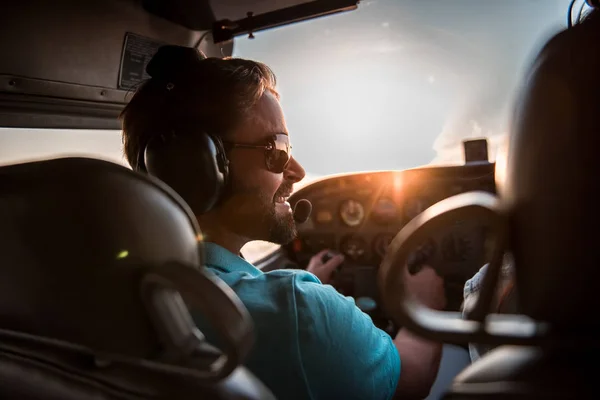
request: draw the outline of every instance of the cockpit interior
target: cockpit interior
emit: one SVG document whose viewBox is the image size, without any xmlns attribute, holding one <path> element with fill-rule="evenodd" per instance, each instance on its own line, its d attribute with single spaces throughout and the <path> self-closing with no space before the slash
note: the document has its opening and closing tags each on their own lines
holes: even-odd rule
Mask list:
<svg viewBox="0 0 600 400">
<path fill-rule="evenodd" d="M 298 238 L 284 249 L 289 255 L 292 268 L 300 268 L 308 263 L 311 256 L 326 248 L 343 254 L 347 257 L 331 283 L 340 293 L 353 297 L 384 328 L 392 329 L 382 311 L 377 285 L 377 272 L 389 245 L 397 234 L 406 224 L 432 205 L 453 195 L 473 191 L 495 192 L 494 163 L 484 162 L 460 167 L 429 167 L 398 171 L 384 171 L 333 176 L 318 181 L 296 192 L 292 199 L 308 199 L 313 207 L 311 219 L 298 225 Z M 445 279 L 448 309 L 459 310 L 462 304 L 464 282 L 474 275 L 489 258 L 492 246 L 486 244 L 486 224 L 467 220 L 458 220 L 444 231 L 438 232 L 422 245 L 429 254 L 429 261 Z"/>
<path fill-rule="evenodd" d="M 206 238 L 190 206 L 166 183 L 132 170 L 123 157 L 120 114 L 137 88 L 149 77 L 145 67 L 163 45 L 188 46 L 211 58 L 242 57 L 267 62 L 276 72 L 295 156 L 305 165 L 306 175 L 287 200 L 292 209 L 310 206 L 296 224 L 296 238 L 283 246 L 261 241 L 247 243 L 240 255 L 262 271 L 305 269 L 313 257 L 323 251 L 323 263 L 340 253 L 345 257 L 328 284 L 350 299 L 382 330 L 393 337 L 403 328 L 443 345 L 441 362 L 427 399 L 590 398 L 598 393 L 594 380 L 599 326 L 593 317 L 599 274 L 592 251 L 599 221 L 594 211 L 598 120 L 599 60 L 598 0 L 503 1 L 467 0 L 430 1 L 384 0 L 153 0 L 61 1 L 26 0 L 4 3 L 0 23 L 0 397 L 20 399 L 271 399 L 279 398 L 244 363 L 256 340 L 252 318 L 233 290 L 204 270 Z M 425 261 L 444 279 L 445 310 L 432 310 L 410 300 L 403 275 L 417 273 Z M 191 309 L 201 310 L 214 327 L 223 343 L 210 343 L 192 320 Z M 477 294 L 467 301 L 467 288 L 485 265 L 488 272 L 477 283 Z M 504 274 L 508 255 L 512 261 L 510 279 Z M 486 349 L 473 358 L 474 344 Z"/>
</svg>

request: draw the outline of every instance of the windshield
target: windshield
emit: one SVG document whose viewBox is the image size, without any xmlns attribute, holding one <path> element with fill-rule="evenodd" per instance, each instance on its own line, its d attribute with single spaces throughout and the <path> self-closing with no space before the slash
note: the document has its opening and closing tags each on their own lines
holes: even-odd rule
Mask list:
<svg viewBox="0 0 600 400">
<path fill-rule="evenodd" d="M 116 130 L 35 129 L 0 128 L 0 165 L 4 165 L 58 157 L 79 156 L 98 158 L 128 166 L 124 158 L 122 150 L 121 132 Z"/>
<path fill-rule="evenodd" d="M 570 0 L 514 0 L 492 1 L 470 0 L 363 0 L 357 10 L 256 33 L 254 40 L 243 37 L 236 38 L 234 56 L 260 60 L 269 65 L 278 76 L 278 87 L 293 143 L 293 152 L 307 171 L 307 181 L 316 176 L 355 171 L 410 168 L 427 164 L 463 163 L 462 142 L 466 138 L 487 137 L 490 142 L 490 159 L 494 158 L 496 147 L 506 136 L 515 89 L 535 53 L 548 38 L 566 25 L 566 14 Z M 118 131 L 31 130 L 0 128 L 0 164 L 67 154 L 85 154 L 124 163 Z"/>
<path fill-rule="evenodd" d="M 457 164 L 464 163 L 462 141 L 469 138 L 488 137 L 490 158 L 494 159 L 496 148 L 506 137 L 513 95 L 525 70 L 542 43 L 565 26 L 569 0 L 514 0 L 492 1 L 470 0 L 361 0 L 358 10 L 254 34 L 256 39 L 236 38 L 234 56 L 256 59 L 267 63 L 276 73 L 296 158 L 302 163 L 310 177 L 354 171 L 388 169 L 405 169 L 427 164 Z"/>
</svg>

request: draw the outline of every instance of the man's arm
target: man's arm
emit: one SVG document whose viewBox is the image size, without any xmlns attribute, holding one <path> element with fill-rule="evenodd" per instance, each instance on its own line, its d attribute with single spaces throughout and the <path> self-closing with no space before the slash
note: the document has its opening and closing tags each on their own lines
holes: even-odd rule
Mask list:
<svg viewBox="0 0 600 400">
<path fill-rule="evenodd" d="M 437 375 L 440 363 L 442 348 L 442 344 L 428 341 L 413 334 L 406 329 L 401 329 L 394 339 L 394 343 L 400 355 L 402 363 L 402 368 L 396 392 L 395 398 L 406 400 L 407 399 L 422 399 L 428 396 Z"/>
<path fill-rule="evenodd" d="M 396 389 L 395 397 L 401 399 L 422 399 L 427 397 L 436 378 L 441 360 L 442 344 L 423 339 L 404 328 L 399 331 L 394 340 L 394 344 L 400 355 L 402 366 L 398 385 Z M 433 309 L 443 309 L 446 304 L 443 281 L 431 267 L 425 267 L 418 274 L 411 276 L 406 272 L 405 278 L 406 286 L 410 295 L 417 301 Z"/>
<path fill-rule="evenodd" d="M 330 286 L 325 286 L 302 278 L 303 274 L 297 274 L 294 295 L 297 311 L 298 347 L 302 371 L 312 392 L 317 398 L 376 399 L 426 397 L 436 377 L 441 355 L 441 344 L 432 343 L 416 336 L 405 330 L 401 330 L 393 341 L 386 333 L 376 327 L 369 316 L 358 309 L 351 298 L 343 297 Z M 431 268 L 425 267 L 420 273 L 406 278 L 409 294 L 416 297 L 419 301 L 433 308 L 443 308 L 445 304 L 443 281 Z"/>
<path fill-rule="evenodd" d="M 304 377 L 314 398 L 325 399 L 360 399 L 385 400 L 393 398 L 400 374 L 401 360 L 391 337 L 374 325 L 370 317 L 361 311 L 355 304 L 352 298 L 341 296 L 333 287 L 315 282 L 312 274 L 297 274 L 294 297 L 297 310 L 298 350 L 300 372 Z"/>
</svg>

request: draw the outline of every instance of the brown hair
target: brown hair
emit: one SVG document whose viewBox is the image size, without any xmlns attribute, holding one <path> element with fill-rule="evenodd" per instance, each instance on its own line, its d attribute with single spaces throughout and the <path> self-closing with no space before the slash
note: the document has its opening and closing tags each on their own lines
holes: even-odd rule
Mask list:
<svg viewBox="0 0 600 400">
<path fill-rule="evenodd" d="M 139 156 L 151 138 L 185 125 L 218 136 L 225 137 L 247 117 L 249 111 L 267 90 L 275 94 L 276 77 L 270 68 L 262 63 L 250 60 L 235 58 L 207 58 L 190 67 L 172 74 L 172 78 L 154 77 L 141 85 L 119 117 L 122 122 L 122 136 L 125 156 L 132 168 L 137 169 Z"/>
</svg>

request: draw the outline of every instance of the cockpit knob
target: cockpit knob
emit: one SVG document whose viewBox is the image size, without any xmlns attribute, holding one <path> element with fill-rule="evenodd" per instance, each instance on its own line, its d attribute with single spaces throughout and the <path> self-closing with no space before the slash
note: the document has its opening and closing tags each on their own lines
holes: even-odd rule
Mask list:
<svg viewBox="0 0 600 400">
<path fill-rule="evenodd" d="M 377 307 L 377 304 L 374 299 L 373 299 L 369 297 L 358 297 L 360 298 L 356 298 L 355 302 L 358 308 L 362 311 L 366 313 L 374 311 Z"/>
</svg>

